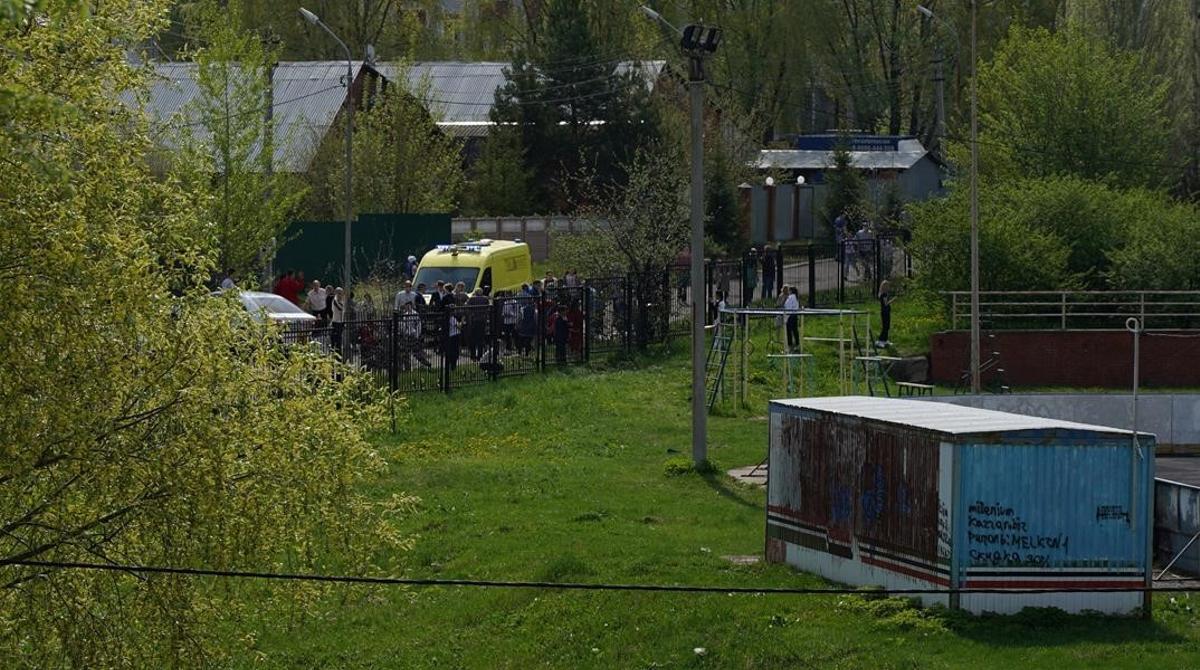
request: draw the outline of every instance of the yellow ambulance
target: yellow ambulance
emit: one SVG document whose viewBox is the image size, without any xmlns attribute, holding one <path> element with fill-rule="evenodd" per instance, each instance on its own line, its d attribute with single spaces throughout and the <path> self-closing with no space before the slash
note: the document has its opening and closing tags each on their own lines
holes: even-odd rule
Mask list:
<svg viewBox="0 0 1200 670">
<path fill-rule="evenodd" d="M 483 288 L 492 295 L 502 292 L 517 293 L 523 284 L 532 281 L 531 253 L 528 244 L 516 241 L 482 239 L 463 243 L 439 245 L 424 255 L 418 266 L 413 284 L 425 283 L 427 291 L 432 291 L 439 280 L 452 285 L 463 282 L 469 294 L 476 288 Z"/>
</svg>

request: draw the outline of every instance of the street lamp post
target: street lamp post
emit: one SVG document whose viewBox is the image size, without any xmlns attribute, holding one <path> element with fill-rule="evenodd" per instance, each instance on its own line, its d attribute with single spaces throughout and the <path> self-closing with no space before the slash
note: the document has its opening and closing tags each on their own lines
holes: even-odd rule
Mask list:
<svg viewBox="0 0 1200 670">
<path fill-rule="evenodd" d="M 345 55 L 347 68 L 345 79 L 347 116 L 344 135 L 345 149 L 345 168 L 344 179 L 345 201 L 344 254 L 343 281 L 346 299 L 344 313 L 348 315 L 352 305 L 351 289 L 352 277 L 352 233 L 353 211 L 352 184 L 352 137 L 355 107 L 352 88 L 353 80 L 353 72 L 352 55 L 347 45 L 325 24 L 313 12 L 301 7 L 298 12 L 310 24 L 321 28 L 338 43 Z M 343 333 L 342 340 L 342 350 L 343 360 L 348 360 L 350 338 Z"/>
<path fill-rule="evenodd" d="M 705 303 L 700 299 L 699 288 L 704 285 L 703 257 L 704 253 L 703 134 L 704 59 L 715 52 L 721 38 L 721 30 L 699 25 L 688 25 L 681 31 L 671 24 L 656 11 L 641 5 L 641 12 L 680 37 L 680 47 L 689 60 L 688 88 L 690 101 L 691 129 L 691 199 L 690 285 L 692 289 L 692 452 L 694 463 L 699 466 L 707 460 L 705 364 Z"/>
<path fill-rule="evenodd" d="M 970 328 L 970 372 L 972 394 L 981 393 L 980 346 L 979 225 L 978 176 L 978 154 L 977 69 L 977 32 L 978 0 L 970 0 L 971 16 L 970 55 L 971 68 L 970 85 L 970 141 L 971 153 L 969 173 L 970 193 L 970 289 L 971 293 Z M 925 6 L 917 5 L 917 11 L 931 20 L 936 20 L 948 27 L 955 36 L 957 45 L 957 33 L 950 22 L 937 16 Z"/>
</svg>

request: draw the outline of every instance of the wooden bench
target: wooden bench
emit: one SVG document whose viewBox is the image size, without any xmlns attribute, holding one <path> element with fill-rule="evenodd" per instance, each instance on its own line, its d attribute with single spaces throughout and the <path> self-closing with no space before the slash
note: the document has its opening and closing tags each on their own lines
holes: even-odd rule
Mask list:
<svg viewBox="0 0 1200 670">
<path fill-rule="evenodd" d="M 895 382 L 899 390 L 899 395 L 904 396 L 933 396 L 934 385 L 908 382 Z"/>
</svg>

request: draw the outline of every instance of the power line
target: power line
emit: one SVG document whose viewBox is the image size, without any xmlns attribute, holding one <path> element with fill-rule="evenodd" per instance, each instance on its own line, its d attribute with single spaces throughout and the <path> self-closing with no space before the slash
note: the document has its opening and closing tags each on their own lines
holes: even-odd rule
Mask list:
<svg viewBox="0 0 1200 670">
<path fill-rule="evenodd" d="M 989 594 L 1026 595 L 1065 593 L 1141 593 L 1145 592 L 1182 593 L 1200 592 L 1200 585 L 1175 587 L 1043 588 L 1004 589 L 1000 588 L 888 589 L 771 587 L 565 582 L 383 577 L 262 572 L 61 561 L 20 560 L 16 561 L 0 561 L 0 566 L 10 565 L 61 570 L 75 569 L 138 574 L 166 574 L 201 577 L 379 585 L 564 590 L 603 591 L 624 591 L 768 595 L 922 595 Z"/>
</svg>

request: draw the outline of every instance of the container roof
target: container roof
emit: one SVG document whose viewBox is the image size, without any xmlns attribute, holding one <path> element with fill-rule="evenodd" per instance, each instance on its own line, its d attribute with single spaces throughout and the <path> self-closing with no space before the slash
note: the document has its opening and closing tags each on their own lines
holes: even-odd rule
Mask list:
<svg viewBox="0 0 1200 670">
<path fill-rule="evenodd" d="M 1068 431 L 1110 436 L 1132 436 L 1132 431 L 1121 429 L 935 402 L 858 396 L 771 400 L 771 405 L 855 417 L 951 435 L 977 435 L 1022 432 L 1051 432 Z"/>
</svg>

